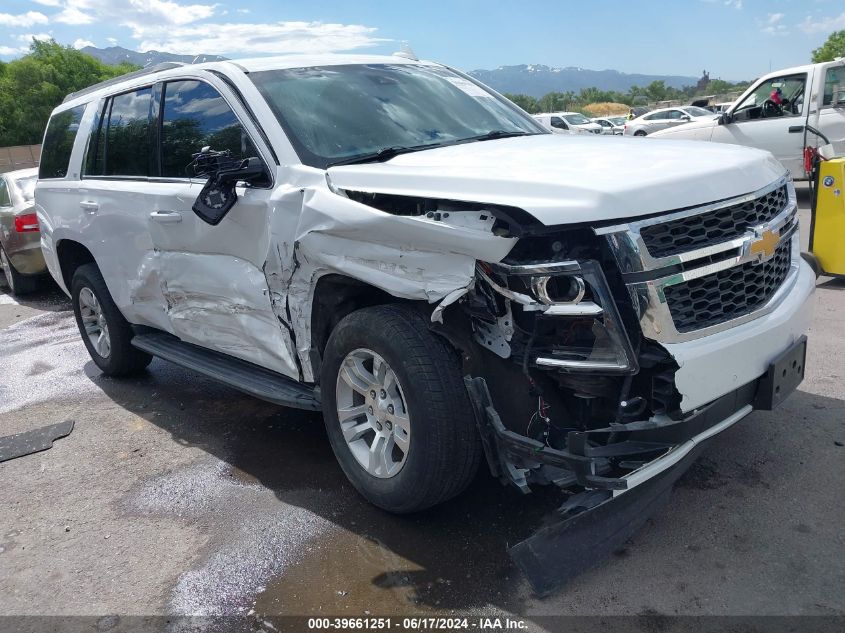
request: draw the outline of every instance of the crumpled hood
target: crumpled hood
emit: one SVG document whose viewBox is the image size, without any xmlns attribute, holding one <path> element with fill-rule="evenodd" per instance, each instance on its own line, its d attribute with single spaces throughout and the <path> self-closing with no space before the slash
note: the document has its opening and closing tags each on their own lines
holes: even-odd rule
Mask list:
<svg viewBox="0 0 845 633">
<path fill-rule="evenodd" d="M 785 170 L 768 152 L 736 146 L 685 141 L 653 141 L 649 139 L 591 135 L 557 135 L 549 134 L 461 144 L 402 155 L 386 162 L 332 167 L 327 172 L 333 186 L 343 189 L 497 204 L 522 208 L 546 225 L 614 220 L 699 205 L 752 192 L 769 184 L 785 174 Z"/>
</svg>

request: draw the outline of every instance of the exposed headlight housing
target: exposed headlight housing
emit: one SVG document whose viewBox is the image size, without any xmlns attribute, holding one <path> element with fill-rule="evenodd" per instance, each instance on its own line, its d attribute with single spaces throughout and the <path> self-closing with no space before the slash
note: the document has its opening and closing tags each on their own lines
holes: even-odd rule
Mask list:
<svg viewBox="0 0 845 633">
<path fill-rule="evenodd" d="M 534 320 L 534 363 L 537 367 L 572 372 L 590 372 L 606 374 L 622 374 L 635 373 L 638 369 L 637 360 L 606 281 L 598 262 L 587 260 L 528 265 L 483 264 L 479 268 L 479 275 L 498 292 L 530 313 Z M 505 284 L 498 283 L 494 278 L 504 278 Z"/>
</svg>

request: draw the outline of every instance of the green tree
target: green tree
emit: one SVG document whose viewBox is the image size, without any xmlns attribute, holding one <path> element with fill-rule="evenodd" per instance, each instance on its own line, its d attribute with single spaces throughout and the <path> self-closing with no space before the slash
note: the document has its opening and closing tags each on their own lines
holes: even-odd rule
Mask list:
<svg viewBox="0 0 845 633">
<path fill-rule="evenodd" d="M 33 40 L 28 54 L 21 58 L 7 63 L 0 64 L 0 146 L 40 143 L 46 123 L 52 110 L 61 102 L 67 94 L 136 69 L 138 67 L 128 64 L 110 66 L 69 46 L 62 46 L 53 41 L 43 41 Z"/>
<path fill-rule="evenodd" d="M 845 30 L 841 30 L 832 33 L 824 44 L 812 52 L 812 61 L 816 63 L 828 61 L 832 61 L 837 57 L 845 57 Z"/>
<path fill-rule="evenodd" d="M 539 101 L 534 97 L 529 95 L 504 93 L 504 96 L 527 112 L 532 114 L 540 112 L 540 108 Z"/>
</svg>

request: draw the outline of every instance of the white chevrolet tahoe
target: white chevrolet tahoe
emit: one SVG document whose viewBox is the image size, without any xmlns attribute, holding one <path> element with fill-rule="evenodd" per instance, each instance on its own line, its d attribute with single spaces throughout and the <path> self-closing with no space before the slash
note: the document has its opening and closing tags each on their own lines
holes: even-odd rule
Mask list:
<svg viewBox="0 0 845 633">
<path fill-rule="evenodd" d="M 483 460 L 495 476 L 522 489 L 544 484 L 590 492 L 595 500 L 619 496 L 689 461 L 698 444 L 758 409 L 772 409 L 802 378 L 814 275 L 800 257 L 794 188 L 783 167 L 767 152 L 725 145 L 551 134 L 518 107 L 471 78 L 442 65 L 399 57 L 327 56 L 161 65 L 71 94 L 54 112 L 47 127 L 35 198 L 46 265 L 70 297 L 83 341 L 97 366 L 108 376 L 142 371 L 155 355 L 277 404 L 323 412 L 329 439 L 347 477 L 370 502 L 397 513 L 430 507 L 463 491 Z"/>
</svg>

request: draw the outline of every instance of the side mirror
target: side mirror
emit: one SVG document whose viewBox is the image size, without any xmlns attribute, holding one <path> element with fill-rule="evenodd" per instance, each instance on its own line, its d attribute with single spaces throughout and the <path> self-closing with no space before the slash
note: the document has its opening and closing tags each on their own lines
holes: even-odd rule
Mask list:
<svg viewBox="0 0 845 633">
<path fill-rule="evenodd" d="M 718 118 L 717 121 L 719 125 L 726 125 L 732 123 L 732 118 L 730 114 L 726 111 L 721 113 Z"/>
<path fill-rule="evenodd" d="M 199 193 L 192 207 L 199 218 L 211 225 L 218 225 L 238 200 L 235 187 L 238 182 L 251 182 L 266 176 L 266 171 L 260 158 L 252 157 L 240 160 L 232 160 L 229 152 L 215 152 L 209 148 L 205 148 L 198 154 L 194 155 L 193 167 L 197 176 L 207 176 L 208 180 Z"/>
<path fill-rule="evenodd" d="M 680 120 L 685 122 L 689 122 L 691 121 L 691 117 L 689 116 L 682 116 Z"/>
</svg>

